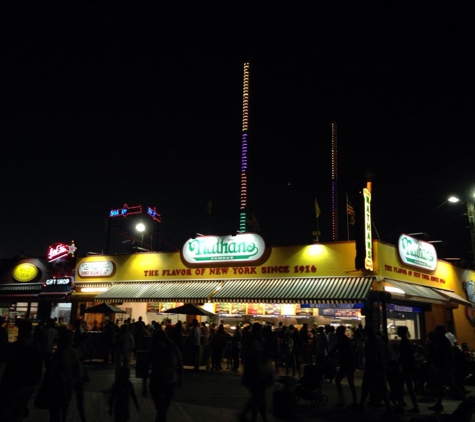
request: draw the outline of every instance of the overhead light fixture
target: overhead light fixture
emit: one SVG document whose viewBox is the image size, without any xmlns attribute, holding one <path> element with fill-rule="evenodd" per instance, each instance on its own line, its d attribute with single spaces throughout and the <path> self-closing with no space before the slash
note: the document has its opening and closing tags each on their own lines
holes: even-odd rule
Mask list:
<svg viewBox="0 0 475 422">
<path fill-rule="evenodd" d="M 103 292 L 108 290 L 108 287 L 85 287 L 81 288 L 81 290 L 82 293 L 98 293 Z"/>
</svg>

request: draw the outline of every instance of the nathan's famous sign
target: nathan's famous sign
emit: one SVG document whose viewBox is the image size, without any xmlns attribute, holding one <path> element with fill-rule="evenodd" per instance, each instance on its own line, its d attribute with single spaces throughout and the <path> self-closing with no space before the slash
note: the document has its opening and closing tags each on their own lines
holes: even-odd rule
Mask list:
<svg viewBox="0 0 475 422">
<path fill-rule="evenodd" d="M 225 263 L 235 264 L 238 263 L 254 263 L 262 258 L 266 250 L 265 243 L 261 236 L 253 233 L 241 233 L 234 236 L 230 235 L 224 236 L 200 236 L 187 240 L 182 249 L 182 258 L 187 264 L 198 265 Z"/>
</svg>

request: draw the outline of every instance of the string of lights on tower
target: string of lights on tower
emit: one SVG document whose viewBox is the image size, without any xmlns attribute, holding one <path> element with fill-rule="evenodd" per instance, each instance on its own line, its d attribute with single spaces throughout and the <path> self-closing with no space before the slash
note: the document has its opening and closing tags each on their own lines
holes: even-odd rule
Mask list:
<svg viewBox="0 0 475 422">
<path fill-rule="evenodd" d="M 332 124 L 331 153 L 331 202 L 332 232 L 332 240 L 337 242 L 338 238 L 338 160 L 337 137 L 337 125 L 335 121 Z"/>
<path fill-rule="evenodd" d="M 242 136 L 241 159 L 240 203 L 239 226 L 239 232 L 247 232 L 247 179 L 248 157 L 248 134 L 249 112 L 249 71 L 250 63 L 248 61 L 244 63 L 243 72 L 243 88 L 242 111 Z"/>
</svg>

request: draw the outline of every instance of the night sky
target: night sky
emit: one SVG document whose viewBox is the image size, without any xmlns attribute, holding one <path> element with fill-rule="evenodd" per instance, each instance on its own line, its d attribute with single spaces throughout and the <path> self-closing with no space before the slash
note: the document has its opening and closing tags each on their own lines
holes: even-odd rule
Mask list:
<svg viewBox="0 0 475 422">
<path fill-rule="evenodd" d="M 167 251 L 179 250 L 192 232 L 223 235 L 238 229 L 243 63 L 250 58 L 249 183 L 249 210 L 255 214 L 268 245 L 311 244 L 316 226 L 314 199 L 319 201 L 321 241 L 331 241 L 331 124 L 337 121 L 340 207 L 343 211 L 345 192 L 352 197 L 366 184 L 366 174 L 372 173 L 374 237 L 395 244 L 400 233 L 427 232 L 429 240 L 442 240 L 437 246 L 440 255 L 472 259 L 466 207 L 442 204 L 449 194 L 467 195 L 474 180 L 472 165 L 474 131 L 473 26 L 470 11 L 418 7 L 407 10 L 358 5 L 358 9 L 325 9 L 312 3 L 297 2 L 290 8 L 267 2 L 222 2 L 196 1 L 190 7 L 169 2 L 122 2 L 112 5 L 51 3 L 33 6 L 22 3 L 1 6 L 0 127 L 2 142 L 0 160 L 0 257 L 7 258 L 20 254 L 43 256 L 51 243 L 76 241 L 80 253 L 105 251 L 108 231 L 111 252 L 126 252 L 128 237 L 116 232 L 133 235 L 132 217 L 107 231 L 105 223 L 110 210 L 124 206 L 154 207 L 163 216 L 154 233 L 155 249 Z M 340 216 L 339 240 L 347 240 L 345 216 Z M 211 216 L 206 210 L 210 198 L 213 204 Z"/>
</svg>

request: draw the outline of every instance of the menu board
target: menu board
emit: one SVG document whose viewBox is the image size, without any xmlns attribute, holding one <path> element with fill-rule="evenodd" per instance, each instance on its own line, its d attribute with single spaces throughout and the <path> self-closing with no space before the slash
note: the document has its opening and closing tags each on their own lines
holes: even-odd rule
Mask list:
<svg viewBox="0 0 475 422">
<path fill-rule="evenodd" d="M 250 315 L 265 315 L 265 305 L 261 303 L 249 303 L 247 309 L 247 314 Z"/>
<path fill-rule="evenodd" d="M 231 303 L 231 314 L 234 315 L 241 315 L 246 314 L 246 303 Z"/>
<path fill-rule="evenodd" d="M 296 304 L 296 315 L 301 316 L 312 316 L 313 314 L 313 310 L 310 308 L 302 308 L 300 304 Z"/>
<path fill-rule="evenodd" d="M 216 302 L 215 305 L 215 314 L 222 314 L 227 315 L 231 313 L 231 304 L 228 302 Z"/>
<path fill-rule="evenodd" d="M 158 312 L 160 308 L 160 302 L 147 302 L 147 312 Z"/>
<path fill-rule="evenodd" d="M 170 309 L 180 306 L 184 305 L 183 304 L 182 302 L 161 302 L 160 311 L 160 312 L 164 312 Z"/>
<path fill-rule="evenodd" d="M 327 309 L 323 309 L 323 315 L 332 317 L 336 319 L 361 319 L 360 310 L 358 309 L 343 309 L 333 308 L 329 308 Z"/>
<path fill-rule="evenodd" d="M 281 311 L 282 307 L 281 304 L 265 304 L 265 315 L 271 316 L 276 315 L 281 315 Z"/>
</svg>

